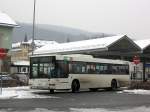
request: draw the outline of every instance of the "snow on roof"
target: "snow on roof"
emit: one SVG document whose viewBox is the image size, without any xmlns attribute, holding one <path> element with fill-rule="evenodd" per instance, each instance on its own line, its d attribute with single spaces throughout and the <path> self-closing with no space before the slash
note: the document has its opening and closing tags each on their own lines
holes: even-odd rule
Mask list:
<svg viewBox="0 0 150 112">
<path fill-rule="evenodd" d="M 55 41 L 51 41 L 43 40 L 34 40 L 35 45 L 40 47 L 45 45 L 48 44 L 59 44 Z M 31 38 L 28 42 L 30 45 L 32 43 L 32 39 Z"/>
<path fill-rule="evenodd" d="M 106 48 L 107 50 L 107 47 L 115 42 L 125 36 L 126 35 L 117 35 L 119 36 L 115 36 L 109 37 L 101 38 L 86 40 L 78 41 L 74 42 L 64 43 L 52 45 L 49 44 L 42 47 L 34 51 L 34 54 L 52 53 L 64 52 L 69 51 L 78 51 L 92 49 L 104 49 Z"/>
<path fill-rule="evenodd" d="M 30 62 L 29 64 L 29 61 L 28 61 L 20 60 L 22 61 L 17 61 L 13 62 L 13 65 L 20 65 L 29 66 Z"/>
<path fill-rule="evenodd" d="M 15 22 L 15 21 L 10 18 L 7 14 L 0 12 L 0 26 L 12 26 L 10 27 L 18 26 Z"/>
<path fill-rule="evenodd" d="M 142 49 L 144 49 L 150 45 L 150 39 L 144 39 L 142 40 L 135 40 L 134 42 Z"/>
<path fill-rule="evenodd" d="M 21 51 L 21 49 L 17 48 L 13 49 L 11 49 L 11 52 Z"/>
<path fill-rule="evenodd" d="M 12 48 L 16 48 L 20 47 L 21 43 L 22 42 L 18 42 L 16 43 L 12 43 Z"/>
<path fill-rule="evenodd" d="M 34 40 L 35 46 L 38 47 L 45 46 L 43 45 L 50 44 L 59 44 L 55 41 L 51 41 L 43 40 Z M 16 48 L 20 47 L 21 43 L 23 43 L 30 44 L 30 46 L 32 42 L 31 38 L 28 42 L 20 42 L 14 43 L 12 44 L 12 48 Z"/>
</svg>

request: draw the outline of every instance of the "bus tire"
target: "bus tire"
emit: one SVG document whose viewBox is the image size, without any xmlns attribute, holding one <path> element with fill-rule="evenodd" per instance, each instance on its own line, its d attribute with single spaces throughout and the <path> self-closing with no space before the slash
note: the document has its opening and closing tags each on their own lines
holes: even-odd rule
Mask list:
<svg viewBox="0 0 150 112">
<path fill-rule="evenodd" d="M 111 89 L 115 91 L 116 89 L 117 91 L 118 86 L 117 81 L 118 80 L 114 79 L 111 81 Z"/>
<path fill-rule="evenodd" d="M 54 89 L 50 89 L 50 94 L 54 94 Z"/>
<path fill-rule="evenodd" d="M 72 90 L 72 94 L 73 93 L 79 92 L 80 88 L 80 84 L 78 80 L 76 79 L 74 80 L 73 81 L 71 86 Z"/>
</svg>

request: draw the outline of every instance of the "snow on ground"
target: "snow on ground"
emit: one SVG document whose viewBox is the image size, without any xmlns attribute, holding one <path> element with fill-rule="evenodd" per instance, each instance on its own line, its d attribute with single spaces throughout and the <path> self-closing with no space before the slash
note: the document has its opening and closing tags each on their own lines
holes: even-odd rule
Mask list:
<svg viewBox="0 0 150 112">
<path fill-rule="evenodd" d="M 111 109 L 97 108 L 70 108 L 69 111 L 67 109 L 67 112 L 146 112 L 150 112 L 150 107 L 147 107 L 143 106 L 141 107 L 136 107 L 128 109 Z M 28 110 L 23 111 L 19 110 L 20 111 L 13 111 L 13 109 L 6 109 L 0 110 L 0 112 L 66 112 L 64 111 L 58 111 L 50 110 L 42 108 L 35 108 L 37 109 L 26 111 Z"/>
<path fill-rule="evenodd" d="M 0 94 L 0 99 L 5 99 L 14 98 L 25 99 L 30 98 L 28 99 L 33 98 L 56 98 L 58 97 L 53 97 L 49 95 L 51 94 L 46 94 L 44 93 L 45 91 L 37 90 L 32 90 L 28 87 L 30 86 L 24 86 L 22 87 L 17 87 L 3 88 L 2 90 L 2 94 Z M 50 91 L 46 91 L 48 93 Z"/>
<path fill-rule="evenodd" d="M 97 108 L 93 109 L 95 108 L 91 109 L 86 108 L 85 110 L 85 108 L 81 109 L 83 108 L 77 109 L 78 108 L 73 108 L 69 109 L 72 110 L 69 112 L 150 112 L 150 107 L 146 107 L 145 106 L 136 108 L 128 109 L 109 109 Z"/>
<path fill-rule="evenodd" d="M 118 93 L 123 93 L 136 94 L 146 95 L 150 95 L 150 90 L 137 89 L 132 89 L 134 90 L 125 90 L 117 92 Z"/>
</svg>

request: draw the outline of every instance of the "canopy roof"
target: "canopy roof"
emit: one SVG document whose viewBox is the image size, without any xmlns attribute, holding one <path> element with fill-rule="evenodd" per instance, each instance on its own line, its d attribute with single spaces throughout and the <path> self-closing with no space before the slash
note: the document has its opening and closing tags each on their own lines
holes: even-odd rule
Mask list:
<svg viewBox="0 0 150 112">
<path fill-rule="evenodd" d="M 138 40 L 134 41 L 137 45 L 141 47 L 142 50 L 143 48 L 143 50 L 147 48 L 149 45 L 150 47 L 150 39 L 141 39 L 143 40 Z"/>
<path fill-rule="evenodd" d="M 0 12 L 0 26 L 6 26 L 13 27 L 17 27 L 18 26 L 15 22 L 15 21 L 10 18 L 7 14 Z"/>
<path fill-rule="evenodd" d="M 141 50 L 139 46 L 138 46 L 129 38 L 125 35 L 118 35 L 116 36 L 108 37 L 92 39 L 88 40 L 77 41 L 75 42 L 64 43 L 52 45 L 48 44 L 34 51 L 34 54 L 40 55 L 45 54 L 56 54 L 61 53 L 59 54 L 76 53 L 87 52 L 98 51 L 96 52 L 105 51 L 123 51 L 121 52 L 130 51 L 139 51 Z"/>
<path fill-rule="evenodd" d="M 136 40 L 135 42 L 137 45 L 141 47 L 143 54 L 150 54 L 150 39 L 145 39 L 141 40 Z"/>
</svg>

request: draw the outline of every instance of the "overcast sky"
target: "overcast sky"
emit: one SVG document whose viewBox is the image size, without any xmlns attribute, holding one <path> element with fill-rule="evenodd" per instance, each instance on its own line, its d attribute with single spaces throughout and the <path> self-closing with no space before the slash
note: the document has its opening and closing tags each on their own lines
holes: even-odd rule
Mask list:
<svg viewBox="0 0 150 112">
<path fill-rule="evenodd" d="M 57 25 L 66 26 L 72 27 L 94 32 L 100 32 L 116 34 L 127 34 L 129 37 L 137 39 L 150 38 L 150 0 L 37 0 L 36 9 L 36 23 Z M 28 23 L 32 23 L 33 11 L 33 0 L 0 0 L 0 11 L 4 12 L 6 13 L 16 21 Z"/>
</svg>

